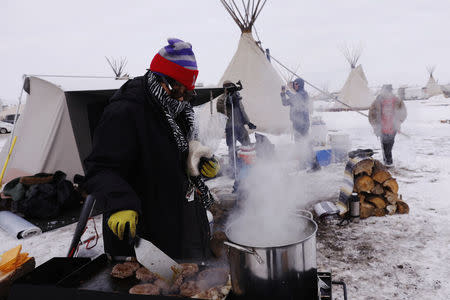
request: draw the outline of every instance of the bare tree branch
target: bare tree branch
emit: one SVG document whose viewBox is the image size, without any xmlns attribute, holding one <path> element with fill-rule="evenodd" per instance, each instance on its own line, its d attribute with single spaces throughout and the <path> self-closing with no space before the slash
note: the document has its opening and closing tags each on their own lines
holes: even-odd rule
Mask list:
<svg viewBox="0 0 450 300">
<path fill-rule="evenodd" d="M 127 64 L 127 59 L 123 57 L 118 58 L 120 59 L 111 58 L 111 59 L 105 56 L 106 59 L 109 65 L 113 71 L 116 77 L 116 78 L 120 78 L 124 72 L 125 68 Z"/>
</svg>

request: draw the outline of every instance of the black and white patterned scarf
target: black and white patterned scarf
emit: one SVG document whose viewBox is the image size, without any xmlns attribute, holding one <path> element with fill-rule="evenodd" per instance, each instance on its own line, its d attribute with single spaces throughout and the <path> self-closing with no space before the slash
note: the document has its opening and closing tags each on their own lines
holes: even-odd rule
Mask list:
<svg viewBox="0 0 450 300">
<path fill-rule="evenodd" d="M 195 138 L 194 133 L 195 123 L 194 119 L 195 115 L 194 111 L 190 103 L 186 101 L 181 101 L 171 98 L 162 87 L 155 74 L 151 72 L 148 72 L 148 87 L 150 92 L 157 103 L 162 109 L 165 115 L 165 118 L 170 127 L 180 153 L 188 153 L 189 149 L 189 141 L 193 138 Z M 190 177 L 190 181 L 200 193 L 199 197 L 206 209 L 210 207 L 214 201 L 214 200 L 208 188 L 201 177 L 202 176 Z M 178 124 L 175 119 L 181 119 L 186 125 L 186 137 Z"/>
<path fill-rule="evenodd" d="M 166 119 L 171 129 L 178 148 L 181 153 L 183 153 L 189 150 L 188 142 L 193 137 L 194 127 L 194 110 L 188 101 L 181 101 L 171 98 L 162 87 L 157 79 L 155 74 L 151 72 L 148 72 L 148 85 L 150 92 L 163 110 Z M 186 137 L 175 120 L 175 119 L 179 117 L 185 121 L 187 133 Z"/>
</svg>

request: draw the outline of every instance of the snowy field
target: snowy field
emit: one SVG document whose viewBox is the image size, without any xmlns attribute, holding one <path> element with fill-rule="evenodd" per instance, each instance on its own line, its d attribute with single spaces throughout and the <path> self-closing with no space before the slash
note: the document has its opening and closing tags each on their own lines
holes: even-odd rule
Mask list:
<svg viewBox="0 0 450 300">
<path fill-rule="evenodd" d="M 343 280 L 347 283 L 349 299 L 449 299 L 450 291 L 450 197 L 450 124 L 439 122 L 450 118 L 450 99 L 435 97 L 427 101 L 407 101 L 408 117 L 401 130 L 409 137 L 398 135 L 393 150 L 395 168 L 391 171 L 399 182 L 399 192 L 410 207 L 410 214 L 381 217 L 373 217 L 341 227 L 336 224 L 320 222 L 317 243 L 317 261 L 319 270 L 331 270 L 335 280 Z M 66 255 L 75 225 L 66 227 L 21 241 L 9 236 L 0 229 L 0 253 L 22 243 L 25 251 L 36 257 L 37 264 L 41 264 L 52 257 Z M 344 164 L 334 164 L 323 168 L 320 172 L 296 175 L 299 182 L 306 187 L 299 206 L 307 207 L 318 201 L 336 199 L 344 170 Z M 353 148 L 371 148 L 379 151 L 380 146 L 366 118 L 354 112 L 320 113 L 331 132 L 340 132 L 349 134 Z M 226 177 L 220 177 L 207 183 L 216 192 L 231 192 L 232 181 Z M 286 151 L 292 143 L 290 135 L 268 136 L 276 146 L 278 152 Z M 101 239 L 95 249 L 82 251 L 82 255 L 94 256 L 102 250 Z M 219 156 L 226 153 L 225 143 L 222 139 L 218 152 Z M 338 287 L 335 287 L 334 298 L 343 299 Z M 84 237 L 92 236 L 92 222 Z M 101 233 L 101 222 L 97 216 L 96 222 Z M 381 153 L 376 153 L 374 157 L 381 160 Z"/>
<path fill-rule="evenodd" d="M 448 281 L 450 277 L 450 159 L 450 124 L 439 121 L 450 119 L 450 99 L 435 97 L 427 101 L 416 101 L 406 102 L 408 117 L 401 130 L 411 137 L 398 135 L 393 150 L 395 168 L 392 172 L 399 182 L 399 192 L 410 207 L 410 214 L 381 217 L 372 217 L 342 228 L 335 225 L 330 227 L 321 227 L 319 231 L 317 260 L 320 268 L 332 270 L 336 279 L 344 280 L 348 284 L 349 296 L 354 299 L 450 299 L 450 285 Z M 380 148 L 377 140 L 371 132 L 369 124 L 362 116 L 349 112 L 341 113 L 323 114 L 329 127 L 341 129 L 350 134 L 353 148 Z M 381 153 L 374 157 L 381 160 Z"/>
</svg>

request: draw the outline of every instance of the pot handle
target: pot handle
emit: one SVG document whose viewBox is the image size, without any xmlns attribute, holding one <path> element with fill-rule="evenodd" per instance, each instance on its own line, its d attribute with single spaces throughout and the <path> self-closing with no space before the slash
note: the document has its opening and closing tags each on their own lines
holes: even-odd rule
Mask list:
<svg viewBox="0 0 450 300">
<path fill-rule="evenodd" d="M 224 241 L 224 244 L 230 247 L 232 247 L 240 251 L 245 252 L 251 254 L 255 256 L 255 258 L 259 264 L 263 264 L 264 262 L 264 261 L 261 257 L 254 249 L 251 249 L 235 244 L 228 241 Z"/>
<path fill-rule="evenodd" d="M 302 209 L 298 209 L 297 211 L 302 213 L 300 214 L 304 214 L 302 215 L 304 216 L 312 220 L 313 220 L 313 215 L 310 211 Z"/>
</svg>

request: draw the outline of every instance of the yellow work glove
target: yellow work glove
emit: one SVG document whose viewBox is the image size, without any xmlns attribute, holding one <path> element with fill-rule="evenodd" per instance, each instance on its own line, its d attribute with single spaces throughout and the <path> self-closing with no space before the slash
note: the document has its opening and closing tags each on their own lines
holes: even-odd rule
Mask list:
<svg viewBox="0 0 450 300">
<path fill-rule="evenodd" d="M 123 210 L 112 214 L 109 218 L 107 223 L 109 227 L 116 236 L 121 240 L 123 240 L 125 228 L 127 223 L 129 224 L 130 238 L 134 238 L 136 234 L 136 226 L 138 222 L 138 213 L 133 210 Z"/>
<path fill-rule="evenodd" d="M 217 159 L 213 156 L 212 158 L 208 158 L 202 157 L 200 160 L 200 164 L 199 168 L 202 175 L 206 177 L 211 178 L 215 177 L 218 173 L 220 169 L 220 165 Z"/>
</svg>

